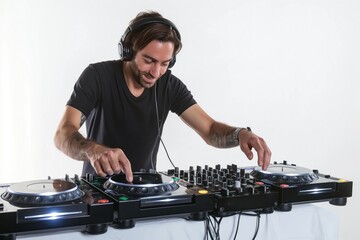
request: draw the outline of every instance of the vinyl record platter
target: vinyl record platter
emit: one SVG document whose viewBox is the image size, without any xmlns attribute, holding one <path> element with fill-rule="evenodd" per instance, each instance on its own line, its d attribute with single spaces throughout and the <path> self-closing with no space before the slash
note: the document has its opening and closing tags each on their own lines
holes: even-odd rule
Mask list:
<svg viewBox="0 0 360 240">
<path fill-rule="evenodd" d="M 113 219 L 113 204 L 112 200 L 96 190 L 76 176 L 72 179 L 65 175 L 65 178 L 40 180 L 20 182 L 7 185 L 0 186 L 0 239 L 15 239 L 18 234 L 36 231 L 40 231 L 78 226 L 84 226 L 87 232 L 91 234 L 99 234 L 107 231 L 107 224 L 111 223 Z"/>
</svg>

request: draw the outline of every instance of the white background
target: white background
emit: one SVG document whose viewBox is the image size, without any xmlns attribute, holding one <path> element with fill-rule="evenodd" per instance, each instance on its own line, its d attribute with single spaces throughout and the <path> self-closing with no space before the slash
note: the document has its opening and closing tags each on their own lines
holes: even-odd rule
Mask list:
<svg viewBox="0 0 360 240">
<path fill-rule="evenodd" d="M 360 142 L 360 102 L 358 81 L 360 76 L 360 2 L 356 0 L 223 0 L 173 1 L 161 0 L 127 1 L 105 0 L 65 0 L 61 1 L 39 0 L 0 0 L 0 183 L 65 176 L 81 172 L 82 163 L 72 160 L 56 149 L 53 143 L 53 136 L 75 82 L 85 67 L 90 63 L 106 60 L 118 59 L 117 43 L 129 22 L 141 10 L 156 10 L 176 24 L 181 34 L 184 46 L 177 58 L 173 73 L 184 81 L 202 107 L 217 120 L 238 126 L 251 126 L 254 132 L 265 138 L 273 153 L 272 161 L 287 161 L 305 167 L 354 181 L 353 196 L 345 207 L 338 207 L 327 204 L 322 205 L 338 213 L 341 222 L 339 239 L 356 239 L 360 234 L 357 219 L 360 212 L 358 197 Z M 163 139 L 175 164 L 181 168 L 186 168 L 190 165 L 208 165 L 236 163 L 240 166 L 254 165 L 255 161 L 249 162 L 239 149 L 215 149 L 208 146 L 174 114 L 170 114 L 164 130 Z M 171 167 L 162 148 L 159 153 L 158 170 L 165 170 Z"/>
</svg>

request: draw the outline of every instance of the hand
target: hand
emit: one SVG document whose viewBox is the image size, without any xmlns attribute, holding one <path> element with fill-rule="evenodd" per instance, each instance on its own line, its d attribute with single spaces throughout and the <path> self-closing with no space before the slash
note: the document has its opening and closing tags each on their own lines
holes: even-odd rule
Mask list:
<svg viewBox="0 0 360 240">
<path fill-rule="evenodd" d="M 126 176 L 128 182 L 133 182 L 133 175 L 131 170 L 131 166 L 130 162 L 123 151 L 118 148 L 108 148 L 100 146 L 94 152 L 91 157 L 89 157 L 91 164 L 95 170 L 98 175 L 104 177 L 108 175 L 118 174 L 122 171 Z"/>
<path fill-rule="evenodd" d="M 241 149 L 245 154 L 249 160 L 253 159 L 253 154 L 252 149 L 253 147 L 256 151 L 258 156 L 258 164 L 263 170 L 267 169 L 270 163 L 271 156 L 271 152 L 264 139 L 256 135 L 252 132 L 244 129 L 239 132 L 239 145 Z"/>
</svg>

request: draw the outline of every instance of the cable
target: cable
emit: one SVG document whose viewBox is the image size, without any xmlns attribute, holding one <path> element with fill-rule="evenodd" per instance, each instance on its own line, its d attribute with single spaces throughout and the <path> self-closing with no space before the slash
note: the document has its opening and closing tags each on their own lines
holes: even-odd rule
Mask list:
<svg viewBox="0 0 360 240">
<path fill-rule="evenodd" d="M 235 240 L 237 236 L 239 228 L 240 219 L 242 212 L 239 212 L 238 215 L 238 219 L 236 229 L 235 234 L 233 239 Z"/>
<path fill-rule="evenodd" d="M 204 239 L 208 239 L 209 237 L 213 240 L 220 240 L 220 226 L 221 222 L 223 219 L 223 217 L 220 217 L 218 220 L 216 216 L 209 215 L 206 220 L 207 222 L 206 228 L 206 232 L 204 238 Z"/>
<path fill-rule="evenodd" d="M 219 219 L 218 220 L 216 216 L 210 215 L 209 215 L 206 220 L 206 227 L 205 225 L 206 230 L 205 234 L 204 239 L 209 239 L 209 235 L 211 239 L 212 240 L 220 240 L 220 225 L 223 218 L 223 216 L 219 217 Z M 238 214 L 238 218 L 237 220 L 235 234 L 232 240 L 236 240 L 239 231 L 241 215 L 249 216 L 253 217 L 257 217 L 256 222 L 255 231 L 252 240 L 255 240 L 259 231 L 260 223 L 260 217 L 261 213 L 256 211 L 253 213 L 245 213 L 241 211 L 239 212 L 234 212 L 233 214 L 227 215 L 226 216 L 226 217 L 233 216 L 237 214 Z"/>
<path fill-rule="evenodd" d="M 260 224 L 260 214 L 261 213 L 257 212 L 257 219 L 255 231 L 254 235 L 252 239 L 252 240 L 256 240 L 255 239 L 258 233 Z"/>
<path fill-rule="evenodd" d="M 168 159 L 174 168 L 175 170 L 175 166 L 171 159 L 167 149 L 161 137 L 161 130 L 159 114 L 157 98 L 157 82 L 155 85 L 154 97 L 155 99 L 155 107 L 156 111 L 157 123 L 158 132 L 157 139 L 160 139 L 160 141 L 164 149 Z M 153 160 L 152 158 L 154 149 L 155 149 L 155 145 L 151 156 L 151 164 L 153 169 L 157 169 L 154 166 Z"/>
</svg>

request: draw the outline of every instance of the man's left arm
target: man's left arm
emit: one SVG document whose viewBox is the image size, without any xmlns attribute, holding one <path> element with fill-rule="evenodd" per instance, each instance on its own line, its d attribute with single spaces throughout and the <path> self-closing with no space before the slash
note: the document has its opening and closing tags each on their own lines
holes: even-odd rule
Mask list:
<svg viewBox="0 0 360 240">
<path fill-rule="evenodd" d="M 253 159 L 253 154 L 252 149 L 256 150 L 258 158 L 258 165 L 262 167 L 265 171 L 270 164 L 271 152 L 264 139 L 255 134 L 247 128 L 241 128 L 233 127 L 223 123 L 218 122 L 211 118 L 198 104 L 194 104 L 182 113 L 181 116 L 182 120 L 199 134 L 207 144 L 219 148 L 229 148 L 239 146 L 249 160 Z"/>
</svg>

